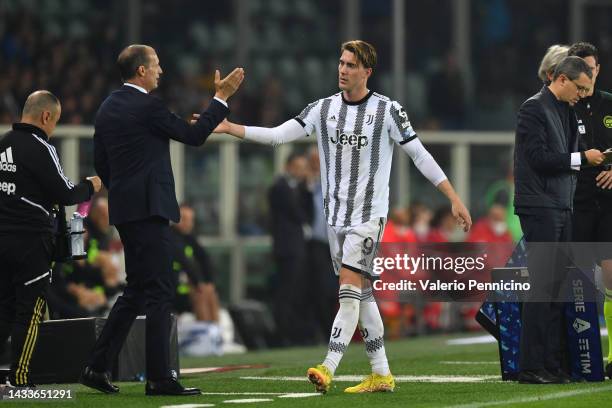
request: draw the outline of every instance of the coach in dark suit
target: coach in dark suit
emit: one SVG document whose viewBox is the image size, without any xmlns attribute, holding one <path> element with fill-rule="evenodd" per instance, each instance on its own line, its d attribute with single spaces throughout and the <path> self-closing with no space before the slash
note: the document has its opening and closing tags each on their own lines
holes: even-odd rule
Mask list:
<svg viewBox="0 0 612 408">
<path fill-rule="evenodd" d="M 599 164 L 603 159 L 603 153 L 594 149 L 578 153 L 578 131 L 577 120 L 569 104 L 574 103 L 587 94 L 591 86 L 592 73 L 588 65 L 579 57 L 566 57 L 555 69 L 552 83 L 524 102 L 519 111 L 517 121 L 514 164 L 515 190 L 514 204 L 516 213 L 519 217 L 526 241 L 530 243 L 541 243 L 568 242 L 571 236 L 571 216 L 576 180 L 575 172 L 581 164 Z M 536 245 L 530 245 L 528 263 L 530 273 L 531 291 L 523 305 L 520 347 L 520 370 L 519 381 L 523 383 L 562 383 L 570 381 L 563 369 L 561 363 L 562 309 L 563 305 L 558 298 L 559 285 L 562 280 L 566 264 L 561 253 L 552 248 L 555 244 L 547 244 L 545 248 Z"/>
<path fill-rule="evenodd" d="M 118 393 L 118 388 L 110 383 L 109 373 L 136 316 L 146 313 L 146 369 L 147 383 L 145 389 L 147 395 L 192 395 L 201 393 L 198 389 L 184 389 L 169 368 L 170 311 L 174 293 L 171 262 L 172 252 L 169 221 L 179 222 L 179 210 L 176 198 L 169 149 L 170 139 L 196 146 L 203 144 L 211 132 L 228 114 L 227 99 L 237 90 L 244 77 L 243 68 L 238 68 L 221 81 L 218 70 L 215 74 L 216 97 L 195 123 L 189 124 L 168 110 L 162 101 L 148 93 L 156 88 L 162 70 L 154 48 L 143 45 L 131 45 L 121 52 L 117 61 L 124 84 L 104 101 L 96 115 L 94 141 L 95 168 L 109 192 L 109 209 L 110 223 L 116 226 L 124 246 L 127 277 L 127 286 L 122 296 L 118 298 L 94 347 L 90 360 L 81 377 L 83 384 L 107 393 Z"/>
</svg>

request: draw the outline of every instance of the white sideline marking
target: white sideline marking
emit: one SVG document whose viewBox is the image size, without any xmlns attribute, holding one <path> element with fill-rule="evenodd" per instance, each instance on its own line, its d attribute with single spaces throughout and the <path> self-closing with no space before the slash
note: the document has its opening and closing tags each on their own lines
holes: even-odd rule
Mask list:
<svg viewBox="0 0 612 408">
<path fill-rule="evenodd" d="M 492 336 L 487 334 L 487 335 L 472 337 L 462 338 L 447 340 L 447 345 L 462 345 L 483 344 L 494 343 L 498 341 Z"/>
<path fill-rule="evenodd" d="M 593 388 L 585 388 L 577 390 L 567 391 L 542 395 L 538 396 L 516 398 L 503 401 L 496 401 L 477 403 L 464 404 L 451 406 L 450 408 L 477 408 L 493 406 L 515 404 L 541 401 L 566 398 L 588 393 L 598 393 L 612 390 L 612 386 L 605 386 L 607 387 Z"/>
<path fill-rule="evenodd" d="M 240 395 L 249 396 L 278 396 L 278 398 L 302 398 L 314 396 L 320 396 L 320 393 L 298 393 L 276 392 L 203 392 L 202 395 L 219 396 L 236 396 Z"/>
<path fill-rule="evenodd" d="M 441 364 L 454 365 L 487 365 L 489 364 L 494 365 L 498 365 L 500 361 L 442 361 L 438 362 Z"/>
<path fill-rule="evenodd" d="M 191 374 L 200 373 L 213 372 L 218 370 L 222 367 L 205 367 L 203 368 L 181 368 L 180 371 L 181 374 Z"/>
<path fill-rule="evenodd" d="M 159 408 L 197 408 L 214 407 L 214 404 L 181 404 L 179 405 L 168 405 L 162 406 Z"/>
<path fill-rule="evenodd" d="M 246 399 L 226 400 L 222 402 L 224 403 L 246 403 L 265 402 L 271 402 L 274 400 L 270 399 L 262 399 L 252 398 L 250 399 Z"/>
<path fill-rule="evenodd" d="M 477 376 L 465 376 L 443 375 L 431 375 L 419 376 L 402 375 L 394 377 L 396 382 L 420 382 L 443 383 L 468 383 L 497 381 L 501 381 L 500 376 L 499 375 Z M 306 381 L 306 376 L 284 377 L 280 376 L 276 377 L 246 376 L 239 378 L 245 380 L 256 380 L 279 381 Z M 341 382 L 355 382 L 362 381 L 365 376 L 361 375 L 341 375 L 334 377 L 334 381 Z"/>
<path fill-rule="evenodd" d="M 279 395 L 278 399 L 279 398 L 303 398 L 316 396 L 320 396 L 323 394 L 319 393 L 287 393 L 289 394 Z"/>
</svg>

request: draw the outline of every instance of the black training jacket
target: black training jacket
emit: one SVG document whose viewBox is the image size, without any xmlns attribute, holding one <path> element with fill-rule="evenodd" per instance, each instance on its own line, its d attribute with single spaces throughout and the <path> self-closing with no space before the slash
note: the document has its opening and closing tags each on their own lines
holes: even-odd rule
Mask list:
<svg viewBox="0 0 612 408">
<path fill-rule="evenodd" d="M 11 131 L 0 137 L 0 233 L 27 231 L 40 232 L 52 230 L 51 210 L 54 204 L 71 205 L 88 200 L 93 193 L 93 184 L 87 180 L 75 186 L 64 174 L 56 150 L 48 141 L 48 137 L 42 129 L 28 124 L 15 123 Z"/>
</svg>

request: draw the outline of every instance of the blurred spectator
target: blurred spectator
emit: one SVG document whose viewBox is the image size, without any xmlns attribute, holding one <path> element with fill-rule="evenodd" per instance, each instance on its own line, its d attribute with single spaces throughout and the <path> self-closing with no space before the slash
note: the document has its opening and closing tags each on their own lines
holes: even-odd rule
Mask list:
<svg viewBox="0 0 612 408">
<path fill-rule="evenodd" d="M 435 212 L 430 224 L 430 231 L 425 241 L 431 243 L 455 242 L 460 240 L 461 230 L 457 227 L 457 223 L 453 215 L 450 207 L 445 206 L 440 208 Z"/>
<path fill-rule="evenodd" d="M 284 344 L 299 341 L 301 334 L 297 332 L 300 327 L 296 323 L 302 320 L 297 318 L 296 309 L 299 305 L 296 301 L 297 293 L 302 290 L 298 285 L 301 276 L 308 273 L 305 266 L 307 260 L 306 241 L 310 236 L 308 227 L 311 223 L 310 214 L 312 214 L 312 197 L 305 184 L 308 176 L 308 163 L 304 155 L 293 152 L 286 161 L 285 173 L 279 176 L 269 191 L 269 195 L 271 223 L 271 231 L 273 243 L 273 254 L 276 265 L 276 269 L 273 302 L 273 309 L 278 331 L 277 339 Z"/>
<path fill-rule="evenodd" d="M 331 329 L 337 308 L 337 294 L 339 289 L 338 280 L 334 272 L 329 249 L 327 230 L 327 221 L 324 210 L 323 201 L 323 195 L 320 176 L 320 169 L 319 152 L 317 146 L 312 146 L 307 153 L 309 169 L 308 182 L 309 189 L 312 193 L 312 209 L 307 210 L 312 212 L 310 216 L 312 234 L 307 243 L 307 269 L 299 277 L 298 287 L 302 289 L 297 292 L 299 309 L 304 328 L 302 331 L 305 336 L 317 342 L 326 342 Z"/>
<path fill-rule="evenodd" d="M 189 323 L 189 328 L 181 328 L 181 332 L 185 333 L 186 339 L 181 339 L 182 352 L 192 355 L 222 354 L 222 340 L 219 325 L 219 300 L 214 281 L 214 277 L 211 260 L 205 249 L 200 245 L 193 233 L 195 225 L 195 212 L 191 206 L 183 203 L 180 207 L 180 222 L 172 226 L 173 250 L 173 267 L 177 275 L 177 296 L 175 302 L 175 307 L 179 313 L 186 312 L 192 312 L 195 316 L 195 322 Z"/>
<path fill-rule="evenodd" d="M 382 239 L 382 242 L 398 243 L 413 243 L 417 242 L 417 237 L 410 227 L 410 217 L 409 210 L 405 208 L 395 208 L 390 211 L 390 215 L 385 228 Z"/>
<path fill-rule="evenodd" d="M 418 242 L 425 242 L 430 232 L 430 225 L 433 214 L 430 208 L 422 203 L 416 201 L 411 203 L 408 209 L 409 217 L 409 225 L 415 235 Z"/>
<path fill-rule="evenodd" d="M 487 215 L 475 223 L 470 232 L 466 240 L 468 242 L 508 243 L 513 243 L 512 237 L 509 231 L 506 216 L 506 209 L 502 206 L 498 204 L 494 204 L 489 209 Z"/>
<path fill-rule="evenodd" d="M 464 78 L 456 59 L 454 53 L 448 53 L 445 60 L 439 70 L 433 74 L 429 80 L 429 90 L 428 97 L 430 113 L 439 119 L 439 128 L 444 129 L 463 129 L 465 125 L 466 101 Z"/>
</svg>

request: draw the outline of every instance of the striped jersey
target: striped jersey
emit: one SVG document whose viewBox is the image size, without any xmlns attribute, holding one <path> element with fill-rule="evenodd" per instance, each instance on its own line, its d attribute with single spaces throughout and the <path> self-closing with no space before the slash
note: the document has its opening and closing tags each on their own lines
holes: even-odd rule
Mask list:
<svg viewBox="0 0 612 408">
<path fill-rule="evenodd" d="M 359 225 L 378 217 L 387 217 L 389 197 L 389 183 L 394 143 L 405 144 L 417 137 L 403 108 L 399 103 L 377 93 L 371 91 L 362 100 L 355 102 L 345 101 L 342 92 L 309 104 L 295 119 L 304 127 L 307 135 L 317 135 L 321 166 L 321 177 L 323 192 L 325 214 L 329 225 L 346 227 Z"/>
</svg>

